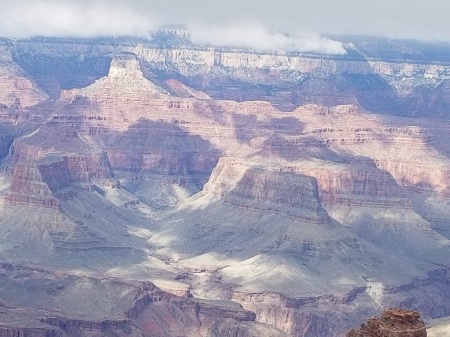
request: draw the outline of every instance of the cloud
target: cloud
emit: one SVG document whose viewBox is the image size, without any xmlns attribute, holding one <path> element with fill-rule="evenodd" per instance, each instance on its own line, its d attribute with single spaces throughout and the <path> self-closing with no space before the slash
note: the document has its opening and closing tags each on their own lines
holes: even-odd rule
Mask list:
<svg viewBox="0 0 450 337">
<path fill-rule="evenodd" d="M 450 21 L 447 16 L 450 11 L 450 1 L 445 0 L 315 0 L 161 0 L 147 0 L 148 5 L 164 23 L 169 22 L 181 23 L 200 22 L 217 25 L 230 25 L 235 22 L 257 22 L 270 29 L 295 35 L 301 32 L 310 32 L 322 34 L 336 34 L 375 35 L 394 38 L 408 38 L 426 40 L 441 40 L 450 42 Z"/>
<path fill-rule="evenodd" d="M 345 50 L 341 42 L 336 41 L 322 37 L 316 34 L 310 34 L 288 35 L 265 29 L 261 24 L 255 23 L 234 24 L 226 25 L 211 25 L 195 23 L 188 24 L 188 27 L 193 43 L 204 44 L 217 46 L 240 47 L 253 49 L 259 51 L 268 51 L 291 52 L 295 51 L 302 52 L 313 52 L 329 54 L 345 54 Z"/>
<path fill-rule="evenodd" d="M 97 2 L 75 1 L 71 2 L 50 0 L 35 0 L 31 1 L 17 0 L 13 1 L 6 0 L 7 4 L 3 6 L 0 22 L 0 29 L 1 35 L 14 38 L 20 38 L 34 36 L 84 37 L 117 36 L 130 36 L 149 37 L 151 32 L 157 28 L 158 20 L 147 13 L 141 13 L 126 5 L 112 2 L 111 7 L 104 2 Z"/>
<path fill-rule="evenodd" d="M 184 24 L 192 22 L 202 22 L 206 25 L 243 32 L 242 26 L 255 26 L 247 23 L 258 23 L 265 34 L 253 27 L 255 36 L 262 41 L 270 41 L 269 44 L 278 44 L 286 48 L 324 50 L 334 49 L 330 41 L 320 38 L 317 34 L 337 34 L 376 35 L 397 38 L 409 38 L 425 40 L 437 40 L 450 42 L 450 21 L 447 17 L 450 10 L 450 1 L 445 0 L 279 0 L 0 0 L 0 36 L 25 37 L 38 35 L 53 36 L 77 36 L 84 37 L 122 35 L 146 37 L 160 24 Z M 289 42 L 272 31 L 286 32 L 290 35 Z M 225 32 L 223 37 L 238 42 L 237 38 L 230 39 L 231 33 Z M 223 38 L 218 32 L 216 38 Z"/>
</svg>

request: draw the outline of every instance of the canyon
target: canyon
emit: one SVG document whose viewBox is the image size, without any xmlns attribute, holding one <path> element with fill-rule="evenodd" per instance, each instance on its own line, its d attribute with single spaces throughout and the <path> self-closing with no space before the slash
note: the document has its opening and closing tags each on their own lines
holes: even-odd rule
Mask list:
<svg viewBox="0 0 450 337">
<path fill-rule="evenodd" d="M 343 39 L 346 55 L 264 53 L 248 50 L 195 45 L 181 38 L 170 36 L 171 45 L 131 39 L 94 40 L 38 38 L 0 41 L 0 279 L 0 336 L 9 336 L 243 336 L 339 336 L 389 307 L 399 307 L 420 312 L 423 319 L 441 329 L 450 312 L 450 126 L 447 103 L 450 68 L 446 45 L 419 45 L 406 41 L 388 41 L 386 46 L 370 38 Z M 427 55 L 432 46 L 438 52 Z"/>
</svg>

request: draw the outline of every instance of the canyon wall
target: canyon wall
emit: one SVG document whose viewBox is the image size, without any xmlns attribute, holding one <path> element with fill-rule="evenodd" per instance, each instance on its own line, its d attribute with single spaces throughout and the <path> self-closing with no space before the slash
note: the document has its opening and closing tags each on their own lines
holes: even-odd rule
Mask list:
<svg viewBox="0 0 450 337">
<path fill-rule="evenodd" d="M 314 103 L 330 106 L 340 104 L 359 104 L 367 110 L 397 115 L 444 117 L 446 109 L 435 100 L 448 101 L 446 88 L 450 73 L 449 60 L 431 59 L 427 62 L 417 58 L 413 47 L 404 47 L 404 58 L 388 52 L 384 58 L 372 50 L 368 53 L 367 43 L 346 44 L 347 55 L 339 56 L 328 55 L 259 53 L 243 50 L 206 47 L 189 44 L 181 46 L 166 46 L 138 41 L 134 43 L 118 43 L 106 40 L 96 43 L 86 40 L 44 40 L 16 41 L 4 47 L 7 55 L 12 55 L 13 60 L 32 75 L 50 96 L 57 98 L 62 90 L 84 87 L 107 75 L 110 61 L 118 54 L 133 53 L 142 61 L 145 76 L 157 82 L 170 91 L 167 81 L 175 78 L 194 90 L 204 92 L 215 99 L 229 99 L 238 101 L 257 100 L 268 100 L 281 109 L 290 111 L 303 104 Z M 41 55 L 38 62 L 36 55 Z M 51 63 L 59 66 L 50 67 Z"/>
</svg>

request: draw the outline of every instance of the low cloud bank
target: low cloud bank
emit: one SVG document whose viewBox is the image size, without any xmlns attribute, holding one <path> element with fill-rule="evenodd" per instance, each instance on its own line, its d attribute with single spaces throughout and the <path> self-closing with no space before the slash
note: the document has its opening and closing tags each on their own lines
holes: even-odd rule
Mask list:
<svg viewBox="0 0 450 337">
<path fill-rule="evenodd" d="M 42 0 L 36 0 L 32 2 L 20 0 L 10 1 L 6 0 L 6 4 L 3 6 L 0 21 L 0 33 L 2 37 L 23 38 L 35 36 L 68 37 L 87 37 L 125 36 L 148 37 L 158 27 L 158 21 L 150 15 L 139 12 L 128 6 L 122 6 L 116 3 L 110 7 L 103 3 L 88 3 L 84 1 L 63 2 Z"/>
<path fill-rule="evenodd" d="M 345 54 L 346 52 L 341 42 L 336 41 L 313 34 L 286 35 L 278 32 L 269 31 L 261 25 L 257 24 L 237 24 L 225 26 L 213 25 L 208 25 L 195 23 L 188 25 L 192 41 L 198 44 L 206 44 L 216 46 L 247 48 L 259 51 L 298 52 L 314 52 L 328 54 Z"/>
<path fill-rule="evenodd" d="M 199 40 L 219 44 L 221 40 L 227 39 L 230 44 L 245 46 L 254 45 L 256 49 L 274 50 L 280 48 L 287 50 L 308 50 L 329 53 L 342 53 L 343 49 L 338 42 L 322 38 L 316 35 L 297 34 L 298 31 L 310 31 L 322 34 L 351 34 L 450 42 L 450 21 L 447 17 L 450 10 L 450 1 L 446 0 L 427 1 L 423 0 L 335 0 L 331 1 L 305 0 L 131 0 L 0 0 L 0 36 L 16 38 L 35 36 L 68 36 L 72 37 L 127 36 L 146 37 L 159 26 L 165 24 L 185 24 L 191 22 L 206 22 L 212 25 L 222 25 L 222 27 L 212 26 L 206 27 L 210 32 L 194 32 L 194 36 Z M 281 34 L 272 33 L 269 28 L 291 34 L 288 39 Z M 262 25 L 258 28 L 247 23 L 253 21 Z M 237 21 L 247 25 L 234 25 Z M 243 32 L 243 28 L 247 28 L 247 33 Z"/>
<path fill-rule="evenodd" d="M 59 37 L 77 37 L 86 38 L 99 37 L 126 36 L 146 38 L 150 39 L 152 35 L 166 21 L 161 21 L 160 14 L 157 9 L 136 0 L 119 1 L 115 0 L 79 0 L 75 1 L 61 0 L 3 0 L 0 19 L 0 37 L 23 38 L 36 36 Z M 231 22 L 221 25 L 201 24 L 202 20 L 194 19 L 188 26 L 193 42 L 217 46 L 247 48 L 259 51 L 266 51 L 289 52 L 295 51 L 304 52 L 313 52 L 329 54 L 344 54 L 345 50 L 340 42 L 312 34 L 285 35 L 268 29 L 268 25 L 263 25 L 258 21 L 253 21 L 237 24 Z"/>
</svg>

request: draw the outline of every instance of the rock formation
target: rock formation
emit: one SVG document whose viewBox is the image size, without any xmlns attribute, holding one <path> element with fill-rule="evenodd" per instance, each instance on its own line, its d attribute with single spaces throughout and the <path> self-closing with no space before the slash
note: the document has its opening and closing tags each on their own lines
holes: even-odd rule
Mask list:
<svg viewBox="0 0 450 337">
<path fill-rule="evenodd" d="M 356 39 L 347 45 L 347 56 L 295 54 L 287 55 L 254 53 L 244 50 L 233 50 L 192 45 L 184 42 L 180 44 L 159 43 L 157 36 L 154 44 L 138 43 L 133 44 L 101 43 L 97 44 L 80 40 L 50 40 L 18 41 L 5 49 L 5 53 L 38 79 L 39 83 L 55 96 L 62 89 L 85 87 L 108 73 L 109 60 L 119 53 L 133 53 L 146 63 L 148 76 L 163 82 L 174 78 L 173 72 L 183 79 L 184 84 L 206 93 L 215 99 L 252 100 L 267 100 L 280 107 L 291 110 L 299 105 L 314 103 L 330 106 L 341 104 L 358 103 L 371 111 L 412 116 L 428 116 L 432 114 L 443 117 L 446 113 L 442 105 L 438 104 L 439 99 L 446 101 L 446 90 L 449 71 L 448 60 L 441 56 L 431 62 L 425 62 L 418 56 L 428 48 L 440 50 L 440 55 L 446 55 L 445 46 L 422 46 L 404 41 L 396 45 L 380 44 L 373 40 Z M 183 32 L 181 40 L 188 37 Z M 40 55 L 39 61 L 35 57 L 36 53 Z M 54 48 L 56 42 L 61 48 Z M 58 67 L 48 67 L 54 63 Z M 439 52 L 433 52 L 436 58 Z"/>
<path fill-rule="evenodd" d="M 264 211 L 285 213 L 302 219 L 307 221 L 323 223 L 329 219 L 326 213 L 322 208 L 319 200 L 317 183 L 314 179 L 288 172 L 276 172 L 274 168 L 271 170 L 248 166 L 242 163 L 236 162 L 222 158 L 212 173 L 209 182 L 202 188 L 205 192 L 214 194 L 216 198 L 221 199 L 227 204 L 243 208 Z"/>
<path fill-rule="evenodd" d="M 348 337 L 393 337 L 426 337 L 427 335 L 425 324 L 420 318 L 420 314 L 414 311 L 399 309 L 388 309 L 383 312 L 380 318 L 371 318 L 364 324 L 362 324 L 360 330 L 351 330 L 345 335 Z"/>
<path fill-rule="evenodd" d="M 421 312 L 426 319 L 449 315 L 450 193 L 450 151 L 446 110 L 449 61 L 443 56 L 438 59 L 417 59 L 418 47 L 403 42 L 405 49 L 374 47 L 371 41 L 346 44 L 347 55 L 271 54 L 191 45 L 186 31 L 169 27 L 151 42 L 114 40 L 36 39 L 0 42 L 0 65 L 3 89 L 0 94 L 0 195 L 0 248 L 3 259 L 15 263 L 1 267 L 0 301 L 5 302 L 0 335 L 90 336 L 99 334 L 176 336 L 339 336 L 364 318 L 390 306 L 410 307 Z M 161 43 L 169 35 L 173 44 Z M 378 322 L 396 320 L 389 315 Z"/>
<path fill-rule="evenodd" d="M 4 263 L 0 267 L 3 279 L 7 277 L 0 294 L 9 301 L 1 301 L 0 322 L 0 335 L 5 336 L 23 335 L 28 336 L 85 336 L 113 334 L 117 336 L 156 336 L 167 337 L 176 335 L 191 336 L 246 336 L 288 337 L 287 335 L 276 329 L 256 323 L 254 313 L 244 310 L 237 303 L 199 300 L 176 296 L 161 290 L 149 282 L 125 282 L 119 279 L 106 280 L 89 277 L 72 276 Z M 14 288 L 22 282 L 35 288 L 24 289 Z M 32 290 L 35 297 L 28 302 L 25 295 Z M 87 294 L 78 293 L 73 290 L 86 288 Z M 66 304 L 68 299 L 75 308 L 75 312 Z M 85 301 L 89 296 L 91 300 Z"/>
</svg>

